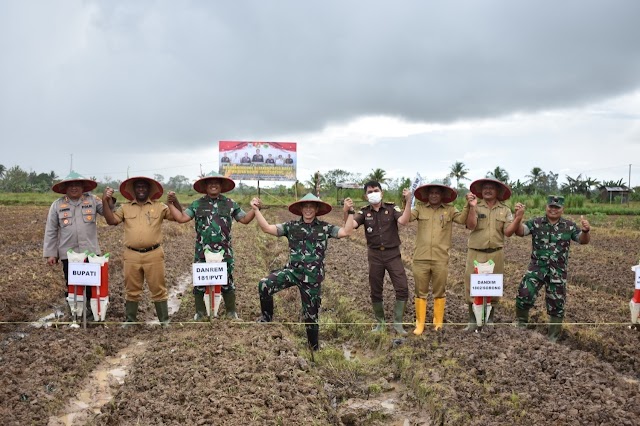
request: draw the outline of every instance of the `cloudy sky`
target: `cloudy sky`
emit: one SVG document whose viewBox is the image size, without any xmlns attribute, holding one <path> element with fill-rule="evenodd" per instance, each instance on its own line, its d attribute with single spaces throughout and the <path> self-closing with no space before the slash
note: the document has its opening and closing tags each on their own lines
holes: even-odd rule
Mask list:
<svg viewBox="0 0 640 426">
<path fill-rule="evenodd" d="M 379 167 L 391 177 L 413 176 L 418 172 L 427 179 L 443 178 L 455 161 L 463 161 L 472 180 L 501 165 L 513 179 L 525 180 L 532 167 L 574 177 L 581 174 L 600 179 L 627 180 L 631 169 L 631 186 L 640 185 L 640 2 L 633 0 L 375 1 L 293 1 L 281 0 L 229 1 L 1 0 L 0 7 L 0 138 L 3 146 L 0 164 L 66 176 L 72 159 L 74 169 L 89 177 L 121 179 L 134 175 L 195 176 L 217 168 L 217 140 L 298 142 L 298 179 L 305 182 L 315 170 L 342 169 L 364 175 Z"/>
</svg>

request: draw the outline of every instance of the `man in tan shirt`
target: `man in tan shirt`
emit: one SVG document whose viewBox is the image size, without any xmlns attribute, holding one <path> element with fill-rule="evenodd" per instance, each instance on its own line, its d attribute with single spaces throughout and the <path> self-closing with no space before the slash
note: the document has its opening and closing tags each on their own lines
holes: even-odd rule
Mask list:
<svg viewBox="0 0 640 426">
<path fill-rule="evenodd" d="M 138 305 L 142 298 L 143 284 L 146 279 L 149 290 L 160 323 L 166 326 L 169 322 L 168 303 L 168 294 L 165 282 L 164 252 L 161 246 L 162 238 L 162 221 L 167 220 L 174 220 L 167 205 L 157 200 L 163 193 L 163 189 L 160 183 L 147 177 L 136 177 L 125 180 L 120 186 L 120 191 L 124 197 L 132 202 L 121 205 L 114 213 L 109 206 L 114 190 L 108 187 L 104 190 L 103 201 L 104 217 L 109 225 L 117 225 L 124 221 L 124 243 L 126 247 L 123 258 L 124 262 L 125 300 L 126 322 L 137 322 Z"/>
<path fill-rule="evenodd" d="M 469 322 L 466 331 L 475 331 L 477 327 L 476 316 L 474 312 L 474 301 L 470 295 L 470 275 L 474 273 L 474 261 L 485 263 L 492 259 L 494 263 L 493 273 L 500 274 L 504 273 L 504 253 L 503 248 L 506 228 L 513 220 L 513 215 L 508 206 L 503 202 L 511 197 L 511 191 L 508 186 L 497 180 L 485 178 L 474 181 L 470 186 L 470 190 L 472 198 L 469 202 L 470 207 L 466 222 L 467 228 L 471 230 L 468 241 L 468 248 L 465 275 L 465 292 L 468 304 Z M 487 323 L 492 323 L 496 306 L 500 299 L 493 297 L 491 301 L 491 306 L 487 308 L 488 314 Z M 482 304 L 481 297 L 477 299 L 476 306 Z M 482 309 L 475 308 L 481 317 Z"/>
<path fill-rule="evenodd" d="M 434 301 L 434 313 L 433 322 L 435 330 L 440 330 L 443 326 L 445 303 L 445 294 L 448 271 L 449 252 L 452 239 L 452 223 L 464 224 L 467 217 L 468 203 L 461 213 L 451 204 L 457 197 L 457 191 L 447 186 L 439 184 L 427 184 L 417 188 L 414 195 L 418 201 L 411 212 L 411 221 L 418 220 L 418 225 L 416 246 L 413 258 L 413 272 L 415 284 L 416 326 L 413 334 L 420 335 L 424 330 L 427 307 L 427 298 L 431 282 Z"/>
</svg>

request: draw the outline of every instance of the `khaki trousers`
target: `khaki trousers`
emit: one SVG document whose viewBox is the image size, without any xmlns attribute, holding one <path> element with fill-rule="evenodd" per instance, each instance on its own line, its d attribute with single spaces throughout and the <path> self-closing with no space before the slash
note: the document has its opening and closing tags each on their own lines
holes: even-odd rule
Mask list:
<svg viewBox="0 0 640 426">
<path fill-rule="evenodd" d="M 125 248 L 124 253 L 124 280 L 126 296 L 127 301 L 139 302 L 142 298 L 144 280 L 146 280 L 152 302 L 166 301 L 168 297 L 165 281 L 165 275 L 164 252 L 162 246 L 156 249 L 146 253 L 141 253 Z"/>
</svg>

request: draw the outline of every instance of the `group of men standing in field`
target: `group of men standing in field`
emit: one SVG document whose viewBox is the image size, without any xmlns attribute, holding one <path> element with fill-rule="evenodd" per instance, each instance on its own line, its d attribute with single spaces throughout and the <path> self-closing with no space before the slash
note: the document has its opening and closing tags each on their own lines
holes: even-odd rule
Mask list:
<svg viewBox="0 0 640 426">
<path fill-rule="evenodd" d="M 62 259 L 67 283 L 66 250 L 100 252 L 97 240 L 96 214 L 102 214 L 109 225 L 124 224 L 124 243 L 125 325 L 136 323 L 145 280 L 159 320 L 165 326 L 169 323 L 161 226 L 164 219 L 184 223 L 194 220 L 196 232 L 194 263 L 205 262 L 205 252 L 218 252 L 227 264 L 228 280 L 222 291 L 227 318 L 237 319 L 233 273 L 234 261 L 231 231 L 233 220 L 248 225 L 255 217 L 262 231 L 273 236 L 288 238 L 289 260 L 283 268 L 272 272 L 258 283 L 261 312 L 259 322 L 272 322 L 274 311 L 273 294 L 295 285 L 300 292 L 308 342 L 312 349 L 318 349 L 319 314 L 325 255 L 329 238 L 344 238 L 362 225 L 366 237 L 371 301 L 376 322 L 375 332 L 386 330 L 382 282 L 387 271 L 394 286 L 393 331 L 404 336 L 403 317 L 409 296 L 407 278 L 401 257 L 398 227 L 418 220 L 416 243 L 412 266 L 415 283 L 416 336 L 424 332 L 430 286 L 433 297 L 433 327 L 440 331 L 444 322 L 449 255 L 454 221 L 470 230 L 465 275 L 465 291 L 469 307 L 469 330 L 475 330 L 478 312 L 469 293 L 471 276 L 477 263 L 493 262 L 495 274 L 504 272 L 504 236 L 532 234 L 533 250 L 529 267 L 520 284 L 516 304 L 516 316 L 519 325 L 526 326 L 529 312 L 541 287 L 545 286 L 547 311 L 550 318 L 549 338 L 555 342 L 559 334 L 564 312 L 569 245 L 571 240 L 584 244 L 589 242 L 589 222 L 583 219 L 577 224 L 563 218 L 563 197 L 549 196 L 545 216 L 523 222 L 525 207 L 519 203 L 515 205 L 515 216 L 504 202 L 510 197 L 511 191 L 504 183 L 491 179 L 481 179 L 472 183 L 462 212 L 451 204 L 457 197 L 457 191 L 440 184 L 424 184 L 413 193 L 407 189 L 403 189 L 404 207 L 383 201 L 383 191 L 379 182 L 371 181 L 364 184 L 364 194 L 369 204 L 356 212 L 351 198 L 344 199 L 344 226 L 340 227 L 318 219 L 330 211 L 332 206 L 310 193 L 289 206 L 289 211 L 300 218 L 279 224 L 269 224 L 261 213 L 261 200 L 253 198 L 248 212 L 223 194 L 232 190 L 236 184 L 229 178 L 213 172 L 194 182 L 194 189 L 204 195 L 183 209 L 174 192 L 169 192 L 166 204 L 159 201 L 163 193 L 162 185 L 153 179 L 143 176 L 126 179 L 120 186 L 120 193 L 129 201 L 115 209 L 114 190 L 106 187 L 102 199 L 88 193 L 97 186 L 94 181 L 73 173 L 52 188 L 62 195 L 50 208 L 45 233 L 44 256 L 50 266 Z M 195 319 L 205 318 L 204 288 L 194 286 Z M 493 300 L 487 319 L 488 324 L 493 321 L 497 300 Z M 415 207 L 410 207 L 413 194 L 417 200 Z"/>
</svg>

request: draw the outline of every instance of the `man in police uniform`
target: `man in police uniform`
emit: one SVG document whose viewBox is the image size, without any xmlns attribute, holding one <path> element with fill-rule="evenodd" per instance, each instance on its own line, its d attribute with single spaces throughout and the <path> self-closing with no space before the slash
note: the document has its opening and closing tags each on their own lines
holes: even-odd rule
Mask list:
<svg viewBox="0 0 640 426">
<path fill-rule="evenodd" d="M 318 216 L 331 212 L 332 206 L 310 193 L 289 206 L 289 211 L 301 219 L 278 224 L 269 224 L 259 210 L 261 201 L 254 199 L 251 204 L 258 223 L 263 232 L 274 236 L 287 238 L 289 247 L 289 259 L 284 268 L 272 272 L 258 283 L 258 291 L 260 296 L 261 314 L 259 322 L 272 322 L 274 310 L 273 295 L 282 290 L 294 286 L 298 287 L 301 298 L 303 315 L 309 347 L 313 350 L 319 349 L 319 312 L 321 304 L 321 284 L 324 279 L 324 260 L 329 238 L 341 238 L 350 236 L 353 231 L 352 211 L 353 205 L 350 200 L 345 200 L 344 209 L 350 216 L 343 228 L 318 220 Z"/>
<path fill-rule="evenodd" d="M 213 171 L 196 181 L 193 186 L 196 191 L 206 195 L 194 201 L 183 213 L 178 209 L 179 203 L 174 192 L 169 192 L 168 205 L 171 213 L 178 223 L 186 223 L 195 218 L 196 237 L 194 263 L 205 263 L 205 249 L 215 252 L 224 251 L 223 259 L 227 264 L 227 285 L 222 286 L 222 296 L 224 300 L 227 318 L 238 319 L 236 310 L 235 286 L 233 277 L 234 265 L 234 257 L 231 230 L 233 220 L 243 224 L 249 224 L 256 215 L 252 209 L 247 213 L 233 200 L 221 194 L 231 191 L 235 186 L 234 181 Z M 195 320 L 206 318 L 206 307 L 204 299 L 205 287 L 193 287 L 196 312 Z M 257 197 L 251 201 L 257 202 Z"/>
<path fill-rule="evenodd" d="M 513 215 L 505 202 L 511 195 L 511 190 L 506 184 L 494 179 L 484 178 L 472 182 L 470 186 L 471 195 L 469 202 L 469 211 L 466 221 L 466 227 L 471 230 L 468 241 L 467 261 L 465 271 L 465 295 L 467 299 L 468 311 L 468 325 L 465 330 L 474 332 L 477 328 L 477 323 L 473 307 L 473 300 L 470 295 L 470 277 L 475 271 L 474 261 L 485 263 L 492 259 L 494 263 L 493 273 L 504 274 L 504 253 L 505 231 L 507 227 L 513 220 Z M 491 302 L 492 306 L 486 323 L 493 323 L 494 314 L 500 298 L 492 297 Z"/>
<path fill-rule="evenodd" d="M 580 226 L 569 220 L 562 218 L 564 202 L 564 197 L 552 195 L 548 197 L 545 216 L 534 218 L 522 223 L 526 206 L 520 203 L 516 203 L 514 220 L 505 233 L 508 237 L 514 233 L 519 236 L 532 235 L 532 251 L 530 264 L 520 283 L 516 300 L 516 314 L 519 327 L 526 327 L 529 316 L 529 311 L 534 305 L 538 291 L 544 286 L 545 292 L 546 309 L 549 316 L 549 322 L 548 337 L 550 341 L 556 342 L 560 334 L 565 311 L 567 288 L 567 271 L 569 256 L 570 242 L 574 241 L 580 244 L 588 244 L 590 240 L 590 223 L 581 216 Z"/>
<path fill-rule="evenodd" d="M 87 251 L 101 255 L 97 234 L 97 214 L 103 215 L 103 205 L 101 199 L 89 192 L 97 187 L 97 183 L 93 180 L 85 178 L 72 170 L 66 178 L 52 187 L 53 192 L 65 195 L 52 203 L 48 214 L 43 245 L 43 255 L 46 259 L 48 265 L 53 266 L 61 259 L 65 281 L 68 286 L 68 266 L 67 251 L 72 248 L 76 253 Z M 88 302 L 91 293 L 87 291 L 87 300 L 86 307 L 91 306 Z M 64 292 L 66 297 L 69 292 Z"/>
<path fill-rule="evenodd" d="M 405 200 L 405 206 L 404 210 L 389 202 L 383 202 L 383 193 L 380 183 L 375 181 L 369 181 L 364 186 L 364 192 L 369 204 L 354 215 L 355 229 L 364 224 L 368 253 L 370 295 L 375 318 L 377 322 L 374 332 L 384 331 L 386 327 L 383 299 L 383 283 L 386 270 L 394 287 L 395 297 L 393 328 L 398 334 L 403 335 L 407 334 L 403 327 L 403 317 L 408 297 L 408 289 L 407 278 L 400 252 L 400 240 L 398 228 L 398 224 L 405 225 L 409 222 L 411 211 L 411 190 L 403 188 L 403 196 Z"/>
</svg>

